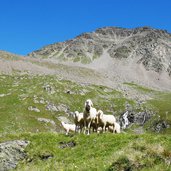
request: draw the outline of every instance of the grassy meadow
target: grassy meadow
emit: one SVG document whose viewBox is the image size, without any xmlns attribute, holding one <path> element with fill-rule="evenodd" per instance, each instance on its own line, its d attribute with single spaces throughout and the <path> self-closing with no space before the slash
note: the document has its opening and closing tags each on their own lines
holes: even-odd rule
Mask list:
<svg viewBox="0 0 171 171">
<path fill-rule="evenodd" d="M 171 121 L 171 92 L 161 92 L 153 90 L 131 83 L 124 84 L 142 93 L 151 96 L 151 99 L 146 101 L 142 106 L 146 109 L 152 109 L 157 114 L 149 121 L 143 126 L 146 128 L 144 134 L 138 135 L 130 131 L 134 126 L 125 130 L 120 134 L 104 133 L 106 134 L 92 134 L 88 136 L 81 134 L 71 134 L 67 136 L 64 134 L 60 125 L 59 117 L 64 115 L 72 124 L 73 118 L 68 114 L 77 110 L 80 112 L 83 111 L 84 103 L 86 99 L 91 98 L 95 107 L 104 111 L 110 114 L 114 114 L 118 120 L 120 114 L 126 110 L 126 104 L 130 104 L 134 110 L 141 110 L 136 108 L 136 100 L 124 96 L 122 92 L 106 87 L 72 82 L 60 79 L 56 76 L 24 75 L 14 74 L 16 75 L 0 75 L 0 142 L 4 142 L 10 140 L 27 140 L 31 142 L 26 148 L 27 157 L 17 165 L 16 171 L 42 171 L 65 170 L 79 170 L 83 171 L 90 170 L 124 171 L 133 170 L 139 170 L 146 171 L 151 170 L 162 171 L 171 171 L 171 144 L 170 127 L 161 133 L 156 133 L 149 129 L 152 124 L 160 120 L 166 120 L 170 125 Z M 40 122 L 37 118 L 45 118 L 54 121 L 55 125 L 50 123 Z M 52 104 L 58 107 L 58 111 L 47 110 L 48 104 Z M 40 111 L 29 110 L 30 105 Z M 71 142 L 75 142 L 73 147 L 66 146 Z M 63 147 L 61 144 L 67 144 Z"/>
</svg>

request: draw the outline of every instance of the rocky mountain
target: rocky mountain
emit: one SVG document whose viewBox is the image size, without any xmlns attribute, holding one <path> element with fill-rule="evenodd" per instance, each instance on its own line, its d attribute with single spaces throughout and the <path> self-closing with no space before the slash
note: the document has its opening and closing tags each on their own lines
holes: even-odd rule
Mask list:
<svg viewBox="0 0 171 171">
<path fill-rule="evenodd" d="M 76 66 L 90 68 L 99 72 L 103 74 L 108 77 L 115 82 L 129 82 L 131 81 L 142 84 L 146 86 L 158 88 L 170 89 L 171 81 L 171 34 L 164 30 L 160 30 L 147 27 L 143 27 L 132 29 L 128 29 L 116 27 L 106 27 L 95 30 L 97 31 L 88 33 L 84 33 L 70 40 L 46 46 L 39 50 L 32 52 L 28 56 L 37 58 L 41 58 L 50 61 L 54 63 L 60 63 L 71 66 Z"/>
<path fill-rule="evenodd" d="M 164 30 L 160 30 L 147 27 L 143 27 L 132 29 L 128 29 L 116 27 L 104 27 L 89 33 L 84 33 L 70 40 L 46 46 L 41 49 L 31 53 L 26 57 L 17 56 L 0 50 L 0 63 L 1 65 L 0 72 L 11 73 L 14 71 L 26 71 L 35 74 L 54 74 L 63 77 L 64 79 L 73 80 L 77 82 L 81 82 L 95 84 L 101 84 L 109 87 L 116 88 L 121 87 L 120 84 L 127 82 L 133 82 L 144 86 L 161 90 L 171 90 L 171 34 Z M 126 89 L 123 86 L 122 89 Z"/>
<path fill-rule="evenodd" d="M 127 61 L 128 60 L 132 60 L 137 62 L 135 63 L 142 63 L 146 70 L 154 70 L 155 72 L 159 72 L 166 71 L 171 76 L 171 35 L 167 31 L 161 30 L 153 29 L 149 27 L 144 27 L 132 29 L 127 29 L 115 27 L 106 27 L 104 28 L 100 28 L 93 32 L 89 33 L 84 33 L 71 40 L 65 42 L 53 44 L 45 47 L 39 50 L 33 52 L 29 54 L 29 56 L 53 59 L 57 59 L 60 61 L 71 61 L 76 62 L 80 61 L 82 63 L 90 63 L 97 58 L 103 55 L 105 51 L 111 58 L 113 58 Z"/>
</svg>

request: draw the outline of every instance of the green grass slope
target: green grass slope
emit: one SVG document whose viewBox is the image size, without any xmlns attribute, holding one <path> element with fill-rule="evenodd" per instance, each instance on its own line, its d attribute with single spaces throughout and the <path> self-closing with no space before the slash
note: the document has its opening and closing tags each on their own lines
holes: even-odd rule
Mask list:
<svg viewBox="0 0 171 171">
<path fill-rule="evenodd" d="M 47 171 L 70 170 L 78 170 L 83 171 L 89 170 L 110 171 L 133 170 L 141 170 L 145 171 L 149 170 L 156 171 L 169 171 L 171 168 L 170 161 L 171 163 L 171 136 L 144 134 L 145 135 L 122 134 L 113 134 L 109 133 L 103 134 L 92 134 L 88 136 L 81 134 L 80 135 L 66 136 L 62 134 L 52 133 L 38 133 L 34 134 L 30 133 L 23 134 L 9 135 L 0 139 L 2 141 L 17 139 L 29 140 L 32 143 L 26 148 L 27 156 L 25 160 L 20 162 L 16 169 L 16 170 L 21 171 L 26 171 L 30 170 L 35 171 Z M 67 146 L 63 146 L 61 145 L 69 142 L 74 142 L 75 146 L 71 147 Z"/>
</svg>

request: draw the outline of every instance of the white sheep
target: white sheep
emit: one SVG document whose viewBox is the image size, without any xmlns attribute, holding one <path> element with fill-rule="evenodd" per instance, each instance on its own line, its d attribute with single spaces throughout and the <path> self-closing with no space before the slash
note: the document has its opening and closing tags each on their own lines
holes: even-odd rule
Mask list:
<svg viewBox="0 0 171 171">
<path fill-rule="evenodd" d="M 106 131 L 106 127 L 112 126 L 113 128 L 113 134 L 115 130 L 114 127 L 115 129 L 116 118 L 112 115 L 107 115 L 103 113 L 104 112 L 100 110 L 97 112 L 97 116 L 98 120 L 97 118 L 97 124 L 101 126 L 102 126 L 102 131 L 106 132 L 104 131 Z"/>
<path fill-rule="evenodd" d="M 115 133 L 120 133 L 121 132 L 120 129 L 120 124 L 116 122 L 115 123 L 115 128 L 114 129 Z"/>
<path fill-rule="evenodd" d="M 121 132 L 120 129 L 120 124 L 116 122 L 115 123 L 114 132 L 116 133 L 120 133 Z M 113 132 L 113 126 L 109 126 L 108 129 L 109 131 Z"/>
<path fill-rule="evenodd" d="M 85 109 L 83 113 L 84 123 L 84 134 L 86 133 L 86 129 L 88 131 L 87 134 L 88 136 L 90 133 L 90 128 L 91 124 L 95 121 L 96 117 L 97 111 L 93 106 L 93 104 L 91 100 L 89 98 L 87 101 L 86 99 L 85 105 Z"/>
<path fill-rule="evenodd" d="M 72 132 L 75 132 L 76 126 L 75 124 L 69 124 L 62 121 L 61 120 L 61 125 L 62 125 L 66 132 L 66 134 L 67 136 L 70 131 Z"/>
<path fill-rule="evenodd" d="M 76 111 L 74 113 L 74 121 L 76 126 L 75 133 L 79 128 L 79 134 L 80 132 L 84 126 L 84 124 L 83 113 L 78 113 L 80 112 Z"/>
</svg>

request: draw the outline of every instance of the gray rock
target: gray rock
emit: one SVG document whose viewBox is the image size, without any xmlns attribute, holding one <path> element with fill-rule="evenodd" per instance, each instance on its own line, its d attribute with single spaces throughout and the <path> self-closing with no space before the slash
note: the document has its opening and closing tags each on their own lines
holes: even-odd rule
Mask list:
<svg viewBox="0 0 171 171">
<path fill-rule="evenodd" d="M 124 112 L 126 113 L 121 114 L 119 119 L 122 130 L 123 129 L 127 128 L 130 124 L 136 124 L 142 126 L 155 114 L 151 111 L 148 111 L 146 110 L 141 112 L 129 111 Z"/>
<path fill-rule="evenodd" d="M 48 105 L 47 103 L 46 110 L 48 110 L 54 112 L 55 112 L 59 111 L 56 105 L 55 105 L 51 103 L 49 103 Z"/>
<path fill-rule="evenodd" d="M 57 107 L 59 111 L 62 111 L 68 113 L 69 109 L 70 110 L 68 106 L 64 104 L 59 104 Z"/>
<path fill-rule="evenodd" d="M 143 125 L 153 116 L 153 112 L 149 111 L 141 111 L 143 112 L 139 112 L 135 114 L 134 115 L 134 121 L 132 122 L 139 124 L 139 125 Z"/>
<path fill-rule="evenodd" d="M 165 129 L 170 128 L 170 126 L 167 122 L 163 120 L 160 120 L 156 122 L 153 124 L 153 126 L 152 130 L 158 133 L 164 130 Z"/>
<path fill-rule="evenodd" d="M 40 111 L 37 107 L 33 106 L 30 106 L 29 105 L 28 110 L 37 112 L 41 112 Z"/>
<path fill-rule="evenodd" d="M 56 125 L 54 121 L 49 119 L 43 118 L 37 118 L 37 120 L 41 122 L 53 124 L 51 125 L 55 126 Z"/>
<path fill-rule="evenodd" d="M 76 146 L 76 142 L 75 141 L 71 141 L 69 142 L 59 142 L 60 146 L 59 144 L 59 148 L 64 149 L 62 148 L 67 148 L 67 147 L 71 148 Z"/>
<path fill-rule="evenodd" d="M 62 121 L 66 123 L 70 123 L 70 120 L 64 116 L 60 116 L 56 118 L 61 122 L 62 122 Z"/>
<path fill-rule="evenodd" d="M 35 103 L 45 104 L 46 102 L 44 98 L 42 97 L 40 97 L 40 98 L 34 95 L 33 102 L 34 100 L 34 104 Z"/>
<path fill-rule="evenodd" d="M 30 143 L 29 141 L 17 140 L 13 141 L 10 141 L 2 143 L 0 143 L 0 171 L 4 171 L 16 168 L 16 167 L 18 163 L 18 161 L 22 160 L 27 156 L 25 152 L 24 151 L 25 147 Z"/>
</svg>

